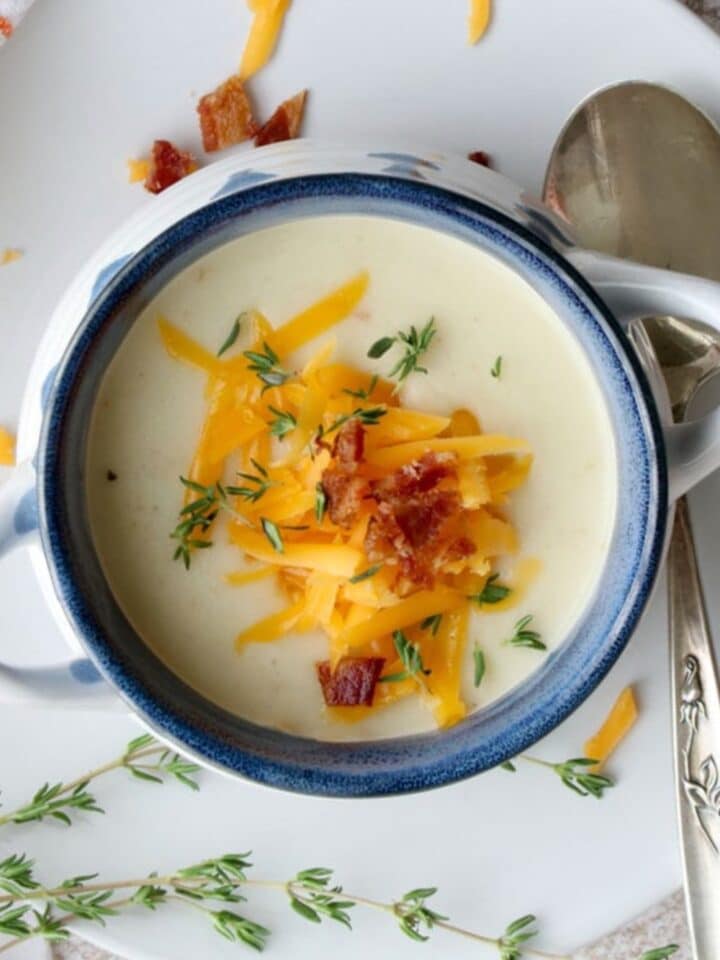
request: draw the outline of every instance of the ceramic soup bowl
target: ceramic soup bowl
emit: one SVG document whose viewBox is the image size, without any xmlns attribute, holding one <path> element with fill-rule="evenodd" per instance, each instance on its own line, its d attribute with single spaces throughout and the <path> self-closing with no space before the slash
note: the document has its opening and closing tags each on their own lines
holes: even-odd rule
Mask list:
<svg viewBox="0 0 720 960">
<path fill-rule="evenodd" d="M 24 404 L 19 435 L 19 465 L 0 491 L 0 551 L 22 544 L 30 548 L 42 586 L 72 651 L 67 662 L 42 669 L 0 665 L 0 682 L 8 692 L 33 699 L 58 698 L 77 703 L 122 698 L 159 737 L 208 766 L 283 789 L 332 796 L 380 795 L 430 788 L 484 771 L 524 750 L 569 715 L 600 682 L 626 645 L 648 600 L 663 553 L 672 502 L 720 462 L 720 429 L 717 414 L 684 427 L 667 426 L 667 400 L 650 352 L 633 320 L 651 314 L 689 315 L 717 326 L 720 321 L 720 288 L 710 282 L 625 263 L 577 249 L 560 221 L 501 176 L 464 160 L 384 151 L 349 153 L 300 142 L 234 156 L 195 175 L 147 204 L 87 265 L 59 305 L 39 351 Z M 106 367 L 137 314 L 174 275 L 211 250 L 249 232 L 300 217 L 339 213 L 369 213 L 431 227 L 483 248 L 516 272 L 549 304 L 584 351 L 604 398 L 616 446 L 618 486 L 615 524 L 601 582 L 572 630 L 535 673 L 500 699 L 447 730 L 371 742 L 328 743 L 256 726 L 211 703 L 167 668 L 134 631 L 106 583 L 90 534 L 84 479 L 85 447 L 93 400 Z"/>
</svg>

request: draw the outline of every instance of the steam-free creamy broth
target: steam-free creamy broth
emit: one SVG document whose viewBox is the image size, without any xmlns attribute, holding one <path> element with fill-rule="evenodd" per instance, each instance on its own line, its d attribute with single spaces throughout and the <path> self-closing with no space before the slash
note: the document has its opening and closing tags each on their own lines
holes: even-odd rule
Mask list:
<svg viewBox="0 0 720 960">
<path fill-rule="evenodd" d="M 227 584 L 223 575 L 243 567 L 241 551 L 229 542 L 224 516 L 215 529 L 213 548 L 194 552 L 190 572 L 171 558 L 182 491 L 177 477 L 187 474 L 206 411 L 205 378 L 195 370 L 168 357 L 159 339 L 157 320 L 161 314 L 215 353 L 239 312 L 256 307 L 278 326 L 363 268 L 370 274 L 369 290 L 353 313 L 324 337 L 337 336 L 337 359 L 372 372 L 388 373 L 389 359 L 368 360 L 368 347 L 379 338 L 435 317 L 437 336 L 423 359 L 429 373 L 411 375 L 402 386 L 402 403 L 414 409 L 445 415 L 458 407 L 473 410 L 486 432 L 526 438 L 535 458 L 527 482 L 513 494 L 508 511 L 521 541 L 518 556 L 500 564 L 501 577 L 527 581 L 517 604 L 471 616 L 461 691 L 470 708 L 486 706 L 540 667 L 546 653 L 502 644 L 520 617 L 528 613 L 550 651 L 561 643 L 596 589 L 611 536 L 616 499 L 616 464 L 612 435 L 599 388 L 582 351 L 547 304 L 505 265 L 469 244 L 431 230 L 376 217 L 336 216 L 298 220 L 241 238 L 204 257 L 171 281 L 140 315 L 118 351 L 102 383 L 91 426 L 87 466 L 89 509 L 94 539 L 108 581 L 126 615 L 147 644 L 185 681 L 225 708 L 261 724 L 328 740 L 376 738 L 434 729 L 434 718 L 420 697 L 410 697 L 347 725 L 327 715 L 314 664 L 327 657 L 327 639 L 320 631 L 288 635 L 274 643 L 250 644 L 238 652 L 233 641 L 241 630 L 288 604 L 271 578 L 240 587 Z M 473 646 L 477 640 L 485 653 L 486 673 L 479 688 L 473 684 Z M 295 369 L 324 341 L 322 336 L 289 359 Z M 248 347 L 251 334 L 243 330 L 234 352 Z M 490 375 L 498 357 L 503 357 L 500 377 Z"/>
</svg>

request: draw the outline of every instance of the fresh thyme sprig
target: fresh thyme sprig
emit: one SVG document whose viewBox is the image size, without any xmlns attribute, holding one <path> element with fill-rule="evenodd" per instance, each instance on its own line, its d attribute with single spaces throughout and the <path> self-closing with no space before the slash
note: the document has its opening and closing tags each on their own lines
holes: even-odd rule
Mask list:
<svg viewBox="0 0 720 960">
<path fill-rule="evenodd" d="M 492 377 L 496 379 L 500 379 L 502 372 L 503 359 L 501 355 L 498 355 L 495 360 L 490 372 Z"/>
<path fill-rule="evenodd" d="M 315 505 L 314 509 L 315 517 L 318 523 L 322 523 L 327 507 L 328 499 L 324 489 L 322 483 L 318 482 L 315 488 Z"/>
<path fill-rule="evenodd" d="M 526 754 L 522 754 L 510 761 L 506 761 L 500 765 L 503 770 L 515 773 L 516 769 L 515 763 L 519 760 L 552 770 L 560 779 L 563 784 L 575 793 L 583 797 L 592 796 L 598 799 L 602 798 L 605 791 L 615 786 L 615 782 L 608 776 L 595 772 L 598 763 L 596 759 L 582 757 L 569 759 L 559 763 L 544 760 Z"/>
<path fill-rule="evenodd" d="M 222 485 L 219 481 L 216 485 L 206 486 L 181 476 L 180 481 L 186 488 L 198 494 L 197 498 L 180 510 L 180 521 L 170 536 L 179 541 L 178 545 L 173 555 L 174 560 L 182 559 L 186 570 L 190 569 L 193 549 L 208 549 L 213 545 L 210 539 L 197 535 L 207 533 L 221 509 L 227 511 L 235 518 L 246 524 L 250 522 L 245 517 L 232 507 L 228 500 L 228 496 L 236 496 L 253 503 L 257 502 L 273 484 L 266 470 L 255 459 L 250 460 L 258 471 L 258 475 L 238 472 L 237 476 L 247 481 L 251 486 Z"/>
<path fill-rule="evenodd" d="M 170 777 L 197 791 L 198 785 L 193 776 L 200 770 L 197 765 L 185 760 L 160 744 L 150 734 L 145 734 L 129 742 L 123 753 L 114 760 L 84 774 L 80 777 L 67 783 L 43 784 L 28 802 L 13 810 L 0 816 L 0 826 L 41 821 L 46 818 L 55 819 L 69 826 L 72 822 L 71 815 L 78 812 L 104 813 L 95 798 L 87 789 L 91 781 L 116 769 L 125 769 L 138 779 L 160 783 Z"/>
<path fill-rule="evenodd" d="M 242 472 L 238 472 L 237 476 L 247 481 L 252 486 L 230 486 L 225 488 L 228 493 L 242 498 L 251 503 L 256 503 L 274 484 L 270 478 L 267 470 L 255 459 L 251 457 L 251 462 L 257 471 L 257 475 Z"/>
<path fill-rule="evenodd" d="M 234 321 L 230 332 L 217 352 L 217 356 L 220 357 L 232 347 L 237 340 L 241 329 L 241 321 L 245 315 L 241 313 Z"/>
<path fill-rule="evenodd" d="M 355 584 L 359 583 L 374 577 L 383 567 L 383 563 L 379 563 L 374 565 L 373 565 L 349 578 L 349 584 Z"/>
<path fill-rule="evenodd" d="M 370 379 L 369 383 L 367 388 L 354 390 L 349 388 L 343 388 L 342 392 L 354 398 L 366 400 L 370 398 L 376 387 L 379 379 L 378 375 L 374 374 Z"/>
<path fill-rule="evenodd" d="M 412 889 L 396 901 L 385 902 L 347 893 L 333 878 L 333 871 L 320 866 L 300 871 L 290 881 L 263 881 L 248 877 L 250 853 L 224 854 L 161 876 L 153 874 L 143 878 L 98 883 L 95 875 L 74 876 L 53 887 L 41 886 L 34 874 L 34 863 L 24 855 L 12 855 L 0 863 L 0 932 L 11 938 L 0 947 L 1 953 L 34 936 L 57 941 L 69 937 L 68 923 L 79 918 L 101 924 L 127 907 L 139 906 L 154 911 L 171 901 L 186 903 L 206 917 L 215 931 L 229 940 L 237 941 L 262 952 L 271 933 L 267 928 L 228 907 L 247 900 L 240 890 L 256 887 L 276 890 L 288 897 L 291 908 L 302 918 L 317 925 L 327 918 L 352 930 L 349 912 L 355 905 L 373 909 L 393 917 L 402 932 L 414 941 L 425 942 L 435 928 L 495 948 L 502 960 L 518 960 L 523 957 L 545 960 L 571 960 L 566 956 L 551 954 L 528 946 L 528 941 L 537 935 L 534 916 L 528 914 L 510 923 L 499 937 L 492 937 L 451 924 L 448 918 L 427 905 L 437 893 L 435 886 Z M 678 947 L 669 945 L 645 953 L 639 960 L 666 960 Z"/>
<path fill-rule="evenodd" d="M 420 359 L 428 350 L 437 332 L 433 316 L 419 332 L 413 324 L 408 332 L 399 331 L 395 337 L 386 336 L 374 342 L 368 351 L 368 357 L 375 359 L 382 357 L 399 341 L 404 347 L 404 353 L 389 373 L 389 377 L 397 377 L 397 383 L 396 390 L 414 372 L 427 374 L 427 368 L 420 365 Z"/>
<path fill-rule="evenodd" d="M 476 603 L 480 606 L 486 604 L 490 605 L 498 603 L 505 599 L 512 592 L 511 588 L 498 582 L 500 575 L 496 573 L 489 577 L 480 591 L 474 594 L 469 595 L 468 599 Z"/>
<path fill-rule="evenodd" d="M 243 356 L 250 361 L 247 368 L 256 374 L 259 380 L 264 384 L 263 393 L 269 388 L 282 385 L 290 378 L 291 374 L 280 365 L 280 358 L 265 340 L 262 352 L 249 350 L 243 352 Z"/>
<path fill-rule="evenodd" d="M 414 677 L 419 679 L 422 675 L 429 675 L 431 671 L 425 668 L 420 650 L 416 645 L 409 641 L 404 632 L 396 629 L 393 634 L 393 642 L 399 658 L 404 668 L 401 672 L 380 677 L 379 682 L 397 682 Z"/>
<path fill-rule="evenodd" d="M 486 669 L 486 663 L 484 653 L 476 642 L 473 649 L 473 660 L 474 668 L 473 681 L 476 688 L 480 686 L 485 675 Z"/>
<path fill-rule="evenodd" d="M 513 634 L 503 642 L 507 645 L 526 648 L 544 652 L 547 648 L 538 631 L 528 628 L 533 619 L 533 615 L 527 615 L 518 620 L 515 625 Z"/>
<path fill-rule="evenodd" d="M 350 413 L 342 415 L 335 420 L 330 426 L 321 430 L 321 435 L 326 436 L 338 429 L 352 419 L 356 419 L 365 426 L 372 426 L 377 425 L 382 417 L 386 415 L 388 409 L 383 406 L 377 406 L 369 408 L 357 408 Z"/>
<path fill-rule="evenodd" d="M 276 552 L 280 553 L 284 553 L 284 542 L 279 527 L 271 520 L 262 516 L 261 524 L 264 534 Z"/>
<path fill-rule="evenodd" d="M 270 434 L 281 439 L 293 431 L 297 426 L 297 421 L 295 416 L 289 412 L 279 410 L 270 404 L 268 408 L 275 417 L 269 422 Z"/>
<path fill-rule="evenodd" d="M 321 923 L 323 917 L 333 920 L 351 929 L 351 920 L 347 911 L 355 905 L 355 900 L 341 899 L 342 887 L 338 885 L 331 885 L 333 874 L 331 869 L 315 867 L 301 871 L 286 886 L 291 906 L 299 915 L 310 922 Z"/>
<path fill-rule="evenodd" d="M 420 626 L 422 630 L 429 630 L 433 637 L 437 636 L 438 631 L 442 621 L 442 614 L 435 614 L 427 617 L 421 621 Z"/>
</svg>

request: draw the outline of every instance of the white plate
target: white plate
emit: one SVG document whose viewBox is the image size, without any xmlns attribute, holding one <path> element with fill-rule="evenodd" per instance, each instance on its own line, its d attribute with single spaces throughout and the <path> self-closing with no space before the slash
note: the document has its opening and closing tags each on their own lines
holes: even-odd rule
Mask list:
<svg viewBox="0 0 720 960">
<path fill-rule="evenodd" d="M 670 755 L 664 605 L 659 595 L 621 663 L 585 707 L 534 752 L 554 760 L 577 754 L 623 684 L 636 682 L 643 709 L 641 722 L 612 765 L 621 785 L 600 803 L 572 796 L 543 771 L 527 768 L 515 777 L 499 771 L 428 795 L 371 801 L 327 801 L 287 796 L 206 774 L 200 796 L 173 786 L 157 788 L 114 775 L 96 786 L 107 818 L 87 818 L 68 831 L 56 824 L 6 829 L 0 833 L 0 853 L 23 849 L 37 858 L 43 880 L 98 870 L 108 879 L 171 868 L 222 851 L 253 848 L 257 876 L 283 878 L 303 866 L 332 865 L 350 891 L 388 899 L 422 883 L 441 887 L 438 903 L 456 922 L 495 934 L 521 912 L 534 911 L 541 917 L 544 945 L 561 951 L 594 937 L 665 894 L 679 882 Z M 335 142 L 412 143 L 448 150 L 487 149 L 504 172 L 537 191 L 552 140 L 572 106 L 595 87 L 632 76 L 670 83 L 715 114 L 720 101 L 719 42 L 713 34 L 674 0 L 499 0 L 491 34 L 474 50 L 464 46 L 465 0 L 342 3 L 332 0 L 296 1 L 277 57 L 252 87 L 261 113 L 305 85 L 311 87 L 306 134 Z M 154 137 L 167 137 L 199 150 L 193 104 L 232 71 L 242 47 L 249 16 L 239 0 L 124 0 L 66 0 L 61 4 L 39 3 L 0 57 L 0 246 L 24 247 L 26 258 L 0 272 L 0 314 L 4 348 L 0 388 L 0 421 L 14 422 L 36 344 L 55 302 L 84 259 L 131 212 L 155 200 L 126 182 L 125 158 L 142 154 Z M 72 776 L 118 752 L 138 726 L 124 716 L 0 707 L 3 803 L 13 807 L 43 780 Z M 354 935 L 338 927 L 309 927 L 274 896 L 252 894 L 247 913 L 274 929 L 272 956 L 358 959 L 369 954 L 415 957 L 418 948 L 390 928 L 387 918 L 356 914 Z M 169 908 L 164 915 L 136 913 L 84 934 L 123 956 L 180 960 L 238 955 L 194 914 Z M 37 661 L 58 653 L 58 631 L 41 602 L 27 556 L 18 553 L 5 561 L 0 588 L 0 625 L 4 657 Z M 713 479 L 695 497 L 703 516 L 700 547 L 706 575 L 720 569 L 720 516 L 711 506 L 720 488 Z M 477 957 L 473 945 L 438 934 L 424 956 Z M 709 596 L 712 618 L 720 621 L 720 595 Z"/>
</svg>

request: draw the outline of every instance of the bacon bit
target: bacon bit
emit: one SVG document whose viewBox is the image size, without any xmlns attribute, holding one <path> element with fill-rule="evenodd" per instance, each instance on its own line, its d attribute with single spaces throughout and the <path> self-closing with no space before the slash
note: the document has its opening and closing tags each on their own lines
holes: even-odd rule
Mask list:
<svg viewBox="0 0 720 960">
<path fill-rule="evenodd" d="M 436 454 L 430 453 L 372 485 L 372 497 L 377 503 L 377 510 L 370 520 L 364 546 L 370 563 L 382 562 L 399 568 L 394 590 L 403 595 L 420 586 L 432 587 L 437 572 L 445 563 L 471 556 L 475 551 L 475 545 L 461 533 L 459 521 L 462 513 L 462 503 L 458 490 L 438 486 L 444 481 L 457 479 L 455 454 Z"/>
<path fill-rule="evenodd" d="M 204 149 L 208 152 L 213 152 L 250 139 L 257 131 L 250 104 L 242 80 L 234 74 L 214 91 L 202 97 L 197 105 Z"/>
<path fill-rule="evenodd" d="M 270 118 L 259 130 L 255 136 L 255 146 L 261 146 L 296 138 L 299 133 L 304 113 L 307 90 L 303 90 L 291 98 L 283 102 L 275 111 Z"/>
<path fill-rule="evenodd" d="M 351 419 L 341 427 L 335 439 L 332 450 L 332 457 L 337 461 L 340 469 L 352 474 L 363 459 L 365 430 L 357 419 Z"/>
<path fill-rule="evenodd" d="M 475 151 L 468 154 L 468 160 L 488 168 L 492 168 L 491 157 L 484 151 Z"/>
<path fill-rule="evenodd" d="M 4 266 L 22 258 L 23 254 L 20 250 L 12 248 L 6 248 L 0 255 L 0 266 Z"/>
<path fill-rule="evenodd" d="M 161 192 L 185 177 L 196 169 L 192 155 L 188 152 L 180 150 L 168 140 L 156 140 L 153 144 L 149 166 L 144 185 L 147 190 L 156 194 Z"/>
<path fill-rule="evenodd" d="M 3 16 L 0 16 L 0 33 L 4 38 L 9 39 L 13 32 L 13 26 L 9 19 Z"/>
<path fill-rule="evenodd" d="M 363 502 L 370 494 L 369 483 L 362 477 L 357 475 L 358 466 L 363 460 L 365 430 L 357 420 L 351 419 L 342 426 L 333 442 L 332 453 L 334 464 L 323 471 L 321 481 L 328 503 L 328 513 L 332 522 L 344 528 L 350 528 L 357 519 Z"/>
<path fill-rule="evenodd" d="M 333 673 L 329 661 L 324 661 L 317 664 L 317 673 L 326 706 L 372 706 L 376 686 L 386 660 L 380 657 L 344 657 L 338 663 Z"/>
<path fill-rule="evenodd" d="M 328 514 L 332 522 L 346 529 L 352 527 L 359 515 L 364 500 L 368 497 L 370 490 L 368 483 L 363 477 L 346 473 L 342 471 L 329 468 L 322 473 L 322 486 L 328 501 Z"/>
</svg>

